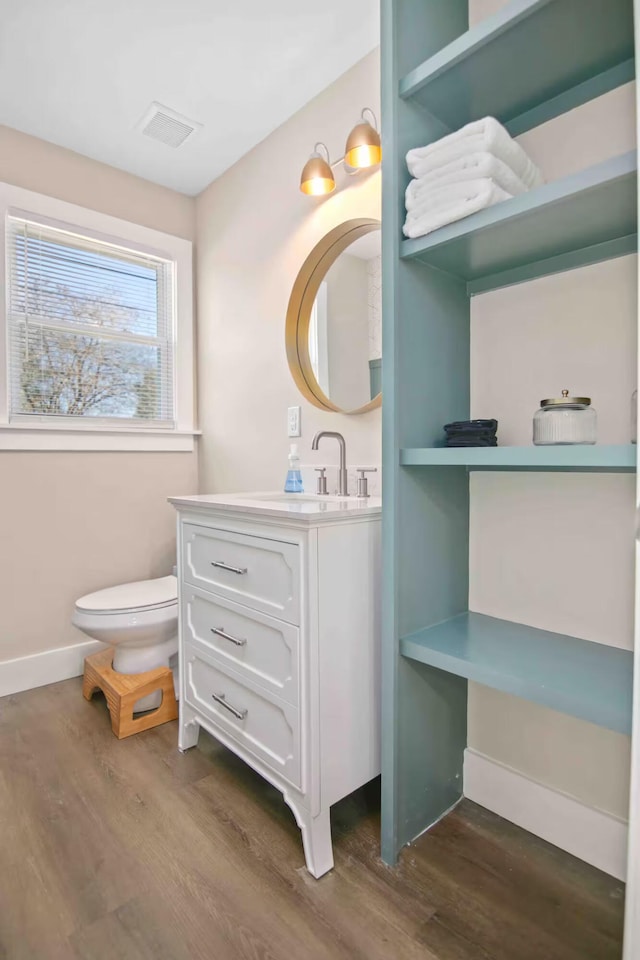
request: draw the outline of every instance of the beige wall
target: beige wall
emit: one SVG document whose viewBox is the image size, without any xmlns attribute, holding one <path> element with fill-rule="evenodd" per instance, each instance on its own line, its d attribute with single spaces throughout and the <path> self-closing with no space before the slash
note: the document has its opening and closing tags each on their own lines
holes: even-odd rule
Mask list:
<svg viewBox="0 0 640 960">
<path fill-rule="evenodd" d="M 114 584 L 168 574 L 175 561 L 175 526 L 173 509 L 165 502 L 169 494 L 196 492 L 196 456 L 184 453 L 11 453 L 0 454 L 3 498 L 0 523 L 0 582 L 2 586 L 0 655 L 3 661 L 88 639 L 68 623 L 75 599 L 84 593 Z"/>
<path fill-rule="evenodd" d="M 169 573 L 174 559 L 174 515 L 165 498 L 171 494 L 197 491 L 197 457 L 187 453 L 71 453 L 0 452 L 1 501 L 0 515 L 0 661 L 75 643 L 87 639 L 69 623 L 74 600 L 84 593 L 112 584 Z M 0 180 L 189 239 L 194 235 L 194 200 L 5 127 L 0 127 Z"/>
<path fill-rule="evenodd" d="M 473 474 L 471 484 L 470 609 L 620 647 L 633 647 L 634 478 L 622 475 L 523 474 Z M 563 388 L 591 397 L 599 416 L 599 441 L 614 444 L 630 442 L 630 396 L 636 385 L 636 257 L 628 257 L 488 294 L 472 299 L 472 416 L 498 418 L 501 443 L 530 444 L 531 420 L 541 398 L 558 395 Z M 472 683 L 469 694 L 469 746 L 587 804 L 624 818 L 628 814 L 629 738 Z M 519 139 L 550 181 L 635 147 L 634 88 L 632 83 L 529 132 Z M 473 20 L 504 5 L 500 0 L 474 0 Z"/>
<path fill-rule="evenodd" d="M 195 232 L 195 201 L 191 198 L 68 150 L 0 125 L 0 180 L 152 228 L 192 240 Z"/>
<path fill-rule="evenodd" d="M 380 410 L 356 418 L 324 412 L 303 401 L 288 371 L 284 342 L 284 322 L 290 290 L 304 258 L 327 231 L 348 218 L 380 215 L 380 173 L 354 181 L 325 200 L 305 197 L 298 190 L 300 172 L 316 141 L 325 140 L 333 157 L 342 156 L 346 137 L 364 105 L 379 111 L 379 64 L 377 51 L 364 59 L 220 177 L 197 199 L 199 410 L 203 434 L 200 457 L 202 492 L 279 488 L 285 481 L 289 440 L 286 434 L 287 406 L 302 405 L 302 436 L 299 442 L 302 463 L 337 463 L 337 452 L 328 444 L 315 455 L 309 450 L 316 429 L 337 429 L 345 434 L 349 464 L 380 462 Z"/>
</svg>

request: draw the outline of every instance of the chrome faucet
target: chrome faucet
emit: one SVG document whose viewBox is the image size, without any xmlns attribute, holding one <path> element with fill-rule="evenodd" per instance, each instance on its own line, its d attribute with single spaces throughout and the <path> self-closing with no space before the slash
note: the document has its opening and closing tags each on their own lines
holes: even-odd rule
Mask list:
<svg viewBox="0 0 640 960">
<path fill-rule="evenodd" d="M 347 468 L 346 467 L 346 446 L 344 438 L 340 433 L 332 431 L 318 431 L 314 437 L 312 443 L 312 450 L 318 450 L 320 440 L 324 437 L 334 438 L 338 441 L 340 454 L 338 477 L 338 496 L 348 496 Z"/>
</svg>

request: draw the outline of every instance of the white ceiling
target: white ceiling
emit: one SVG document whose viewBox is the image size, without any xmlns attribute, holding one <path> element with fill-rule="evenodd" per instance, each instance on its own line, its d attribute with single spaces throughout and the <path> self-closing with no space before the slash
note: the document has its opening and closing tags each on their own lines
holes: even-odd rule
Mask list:
<svg viewBox="0 0 640 960">
<path fill-rule="evenodd" d="M 379 0 L 0 0 L 0 122 L 187 194 L 196 194 L 296 111 L 377 45 Z M 135 127 L 153 100 L 205 125 L 177 150 L 143 136 Z"/>
</svg>

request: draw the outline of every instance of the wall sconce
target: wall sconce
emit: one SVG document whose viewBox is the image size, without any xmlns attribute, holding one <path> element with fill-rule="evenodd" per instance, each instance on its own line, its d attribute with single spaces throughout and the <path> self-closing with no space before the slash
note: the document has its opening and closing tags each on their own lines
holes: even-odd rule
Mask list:
<svg viewBox="0 0 640 960">
<path fill-rule="evenodd" d="M 331 193 L 335 188 L 335 181 L 330 164 L 330 158 L 328 149 L 324 143 L 320 142 L 315 144 L 314 151 L 305 165 L 301 174 L 300 189 L 304 194 L 315 196 Z M 321 154 L 320 149 L 324 151 L 326 157 Z"/>
<path fill-rule="evenodd" d="M 346 166 L 353 170 L 369 168 L 380 163 L 382 156 L 380 135 L 377 129 L 377 122 L 374 112 L 369 108 L 364 108 L 361 113 L 361 118 L 357 125 L 353 128 L 346 142 L 344 161 Z M 373 125 L 365 119 L 368 112 L 373 119 Z"/>
<path fill-rule="evenodd" d="M 300 181 L 300 190 L 307 195 L 318 196 L 329 194 L 335 189 L 335 178 L 332 169 L 342 162 L 346 172 L 353 175 L 364 169 L 370 168 L 379 164 L 382 158 L 381 144 L 375 115 L 370 108 L 363 108 L 359 121 L 349 134 L 345 148 L 345 155 L 331 164 L 328 148 L 321 142 L 316 143 L 313 152 L 303 168 Z M 367 114 L 371 115 L 373 124 L 366 119 Z"/>
</svg>

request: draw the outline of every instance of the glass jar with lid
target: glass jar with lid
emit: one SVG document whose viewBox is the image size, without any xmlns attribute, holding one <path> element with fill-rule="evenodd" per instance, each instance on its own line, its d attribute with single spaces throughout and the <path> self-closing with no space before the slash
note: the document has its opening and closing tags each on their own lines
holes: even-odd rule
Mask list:
<svg viewBox="0 0 640 960">
<path fill-rule="evenodd" d="M 536 413 L 533 420 L 533 444 L 538 445 L 565 444 L 595 444 L 597 439 L 597 413 L 591 405 L 591 399 L 586 397 L 571 397 L 568 390 L 562 390 L 562 398 L 550 398 L 541 401 L 540 408 Z"/>
</svg>

